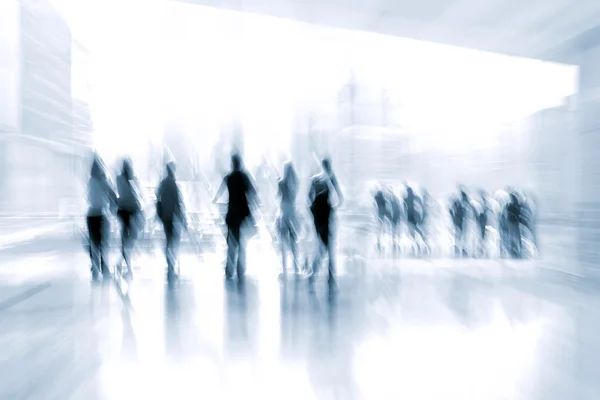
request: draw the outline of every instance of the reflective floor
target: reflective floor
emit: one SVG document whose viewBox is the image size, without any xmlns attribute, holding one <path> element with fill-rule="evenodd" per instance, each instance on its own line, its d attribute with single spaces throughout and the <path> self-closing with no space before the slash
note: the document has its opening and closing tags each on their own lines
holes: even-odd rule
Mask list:
<svg viewBox="0 0 600 400">
<path fill-rule="evenodd" d="M 146 398 L 203 399 L 277 398 L 294 399 L 475 399 L 599 399 L 600 299 L 593 290 L 581 290 L 565 277 L 545 272 L 558 258 L 519 262 L 488 260 L 433 260 L 351 259 L 340 256 L 338 294 L 330 293 L 323 278 L 312 293 L 303 279 L 279 278 L 279 258 L 269 248 L 256 247 L 249 252 L 249 273 L 245 284 L 225 283 L 222 274 L 222 253 L 182 254 L 181 280 L 171 287 L 164 283 L 164 259 L 159 251 L 137 257 L 136 277 L 131 285 L 115 281 L 95 285 L 89 282 L 87 257 L 81 251 L 55 250 L 33 254 L 5 254 L 0 269 L 0 399 L 129 399 Z"/>
</svg>

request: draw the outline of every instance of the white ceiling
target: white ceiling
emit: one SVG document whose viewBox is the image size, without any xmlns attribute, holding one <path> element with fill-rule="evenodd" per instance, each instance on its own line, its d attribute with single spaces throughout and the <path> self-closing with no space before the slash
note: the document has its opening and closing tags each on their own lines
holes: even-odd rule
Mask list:
<svg viewBox="0 0 600 400">
<path fill-rule="evenodd" d="M 571 46 L 581 34 L 600 25 L 600 1 L 596 0 L 384 0 L 176 0 L 202 5 L 273 16 L 335 27 L 361 30 L 520 56 L 568 62 L 561 49 Z"/>
</svg>

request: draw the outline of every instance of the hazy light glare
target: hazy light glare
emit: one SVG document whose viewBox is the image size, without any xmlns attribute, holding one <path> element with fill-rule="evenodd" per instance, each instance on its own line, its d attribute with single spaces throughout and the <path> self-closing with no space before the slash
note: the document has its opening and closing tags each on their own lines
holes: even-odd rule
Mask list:
<svg viewBox="0 0 600 400">
<path fill-rule="evenodd" d="M 349 80 L 352 70 L 362 84 L 387 88 L 401 97 L 402 123 L 408 130 L 429 131 L 434 143 L 441 148 L 456 146 L 492 146 L 496 141 L 498 126 L 524 117 L 540 109 L 559 104 L 563 98 L 575 93 L 577 68 L 435 44 L 362 32 L 338 30 L 273 18 L 175 2 L 129 0 L 122 2 L 55 0 L 71 21 L 76 34 L 80 34 L 93 44 L 95 70 L 93 110 L 98 146 L 107 151 L 115 144 L 128 149 L 147 134 L 158 140 L 164 119 L 172 112 L 199 133 L 201 126 L 217 127 L 242 114 L 248 158 L 259 159 L 266 143 L 275 151 L 287 151 L 294 113 L 300 108 L 315 108 L 325 91 L 334 92 Z M 218 128 L 204 129 L 202 136 L 208 144 L 215 142 Z"/>
</svg>

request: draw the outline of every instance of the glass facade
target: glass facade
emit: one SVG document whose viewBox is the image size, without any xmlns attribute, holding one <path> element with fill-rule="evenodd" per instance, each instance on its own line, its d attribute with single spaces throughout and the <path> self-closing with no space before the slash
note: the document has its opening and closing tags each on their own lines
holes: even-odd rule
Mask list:
<svg viewBox="0 0 600 400">
<path fill-rule="evenodd" d="M 7 172 L 3 178 L 5 194 L 1 208 L 3 213 L 54 214 L 59 212 L 62 198 L 72 190 L 73 174 L 76 167 L 73 163 L 74 156 L 81 157 L 81 148 L 74 147 L 71 90 L 71 36 L 68 26 L 47 0 L 34 1 L 20 1 L 18 13 L 12 17 L 18 22 L 18 33 L 13 44 L 18 48 L 18 65 L 17 128 L 2 139 L 4 167 Z"/>
</svg>

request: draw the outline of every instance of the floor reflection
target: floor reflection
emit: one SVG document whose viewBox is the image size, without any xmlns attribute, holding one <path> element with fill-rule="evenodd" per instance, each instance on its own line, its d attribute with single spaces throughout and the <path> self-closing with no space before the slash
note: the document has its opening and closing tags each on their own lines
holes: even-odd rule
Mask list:
<svg viewBox="0 0 600 400">
<path fill-rule="evenodd" d="M 241 281 L 229 280 L 225 282 L 224 329 L 224 337 L 225 351 L 228 358 L 249 357 L 253 356 L 256 352 L 257 348 L 257 331 L 258 327 L 257 314 L 257 308 L 259 301 L 257 283 L 249 279 L 245 279 Z"/>
<path fill-rule="evenodd" d="M 312 291 L 305 279 L 278 279 L 276 275 L 249 276 L 244 282 L 222 281 L 220 270 L 198 269 L 171 286 L 161 278 L 135 280 L 125 293 L 116 285 L 94 285 L 81 281 L 66 281 L 0 313 L 0 344 L 5 351 L 1 359 L 0 398 L 54 398 L 111 399 L 147 397 L 199 398 L 374 399 L 532 399 L 599 398 L 596 367 L 600 346 L 596 335 L 600 322 L 600 298 L 591 292 L 583 295 L 557 284 L 553 289 L 531 276 L 515 275 L 507 279 L 490 274 L 491 268 L 499 268 L 506 276 L 517 268 L 499 266 L 441 268 L 425 261 L 403 261 L 397 264 L 364 263 L 345 269 L 338 279 L 339 291 L 330 291 L 325 278 L 318 281 Z"/>
</svg>

